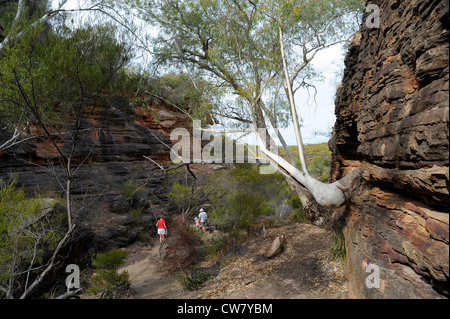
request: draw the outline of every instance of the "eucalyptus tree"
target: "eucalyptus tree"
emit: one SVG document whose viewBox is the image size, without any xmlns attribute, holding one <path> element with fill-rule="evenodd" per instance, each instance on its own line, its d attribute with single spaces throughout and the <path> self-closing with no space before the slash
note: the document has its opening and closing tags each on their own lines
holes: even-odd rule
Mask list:
<svg viewBox="0 0 450 319">
<path fill-rule="evenodd" d="M 362 8 L 362 1 L 357 0 L 319 1 L 282 1 L 271 1 L 267 9 L 268 16 L 273 19 L 278 28 L 278 34 L 280 45 L 280 58 L 282 65 L 281 79 L 290 106 L 291 114 L 297 142 L 302 173 L 308 174 L 306 161 L 303 150 L 303 145 L 295 102 L 294 95 L 298 88 L 314 86 L 309 83 L 309 79 L 315 75 L 310 63 L 318 52 L 331 46 L 344 42 L 348 42 L 352 34 L 351 30 L 356 30 L 358 26 L 358 20 L 349 14 Z"/>
<path fill-rule="evenodd" d="M 158 32 L 153 45 L 153 52 L 159 60 L 170 64 L 176 62 L 196 69 L 235 96 L 236 105 L 230 106 L 217 105 L 216 113 L 225 118 L 231 118 L 238 121 L 245 128 L 251 123 L 257 138 L 260 149 L 267 159 L 293 183 L 308 190 L 319 205 L 335 207 L 344 203 L 358 172 L 346 176 L 343 180 L 330 184 L 321 183 L 308 174 L 304 156 L 300 153 L 301 169 L 296 168 L 290 155 L 291 163 L 269 150 L 267 138 L 256 129 L 267 128 L 270 122 L 274 126 L 281 124 L 277 119 L 286 118 L 293 120 L 300 152 L 302 151 L 302 143 L 297 112 L 294 102 L 295 87 L 306 86 L 314 71 L 310 63 L 318 51 L 349 38 L 356 26 L 350 23 L 349 17 L 362 11 L 362 1 L 358 0 L 339 1 L 249 0 L 188 0 L 178 1 L 172 0 L 144 1 L 130 1 L 134 12 L 138 12 L 141 19 L 151 22 Z M 284 99 L 277 93 L 278 101 L 268 101 L 274 92 L 279 92 L 280 86 L 285 90 Z"/>
<path fill-rule="evenodd" d="M 343 205 L 359 172 L 346 176 L 343 180 L 330 184 L 319 182 L 308 174 L 305 157 L 302 153 L 303 145 L 294 95 L 298 87 L 309 86 L 308 79 L 315 75 L 310 63 L 317 52 L 332 45 L 348 39 L 356 28 L 356 24 L 350 24 L 349 17 L 362 11 L 362 0 L 316 1 L 270 0 L 184 0 L 132 1 L 127 2 L 142 20 L 150 22 L 158 32 L 153 44 L 153 52 L 159 62 L 176 63 L 195 70 L 235 97 L 235 105 L 216 105 L 212 111 L 220 115 L 222 119 L 233 119 L 243 128 L 251 127 L 255 132 L 260 150 L 273 165 L 286 176 L 302 195 L 304 206 L 312 197 L 304 195 L 306 188 L 317 203 L 323 206 L 334 207 Z M 286 149 L 290 162 L 268 149 L 272 138 L 260 132 L 271 125 L 275 128 L 288 123 L 287 119 L 293 121 L 300 153 L 301 168 L 297 168 L 281 134 L 276 130 L 280 141 Z M 280 94 L 280 87 L 285 93 L 284 97 Z"/>
<path fill-rule="evenodd" d="M 108 16 L 119 24 L 126 25 L 119 19 L 119 15 L 115 12 L 111 12 L 106 4 L 106 0 L 91 1 L 87 0 L 83 2 L 83 6 L 79 6 L 76 8 L 67 8 L 68 0 L 38 0 L 3 0 L 0 4 L 0 55 L 6 48 L 14 46 L 15 42 L 21 38 L 27 29 L 48 25 L 54 20 L 63 17 L 67 18 L 71 14 L 75 12 L 95 12 Z"/>
</svg>

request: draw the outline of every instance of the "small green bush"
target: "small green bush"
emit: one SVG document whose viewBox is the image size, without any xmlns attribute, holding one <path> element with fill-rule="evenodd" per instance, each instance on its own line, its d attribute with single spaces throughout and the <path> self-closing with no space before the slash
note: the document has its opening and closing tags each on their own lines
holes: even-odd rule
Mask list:
<svg viewBox="0 0 450 319">
<path fill-rule="evenodd" d="M 193 291 L 197 290 L 201 288 L 205 282 L 211 278 L 211 274 L 205 271 L 201 272 L 202 271 L 198 272 L 194 272 L 190 273 L 180 272 L 177 279 L 183 290 L 189 291 Z"/>
<path fill-rule="evenodd" d="M 302 208 L 294 208 L 289 215 L 289 223 L 293 224 L 296 223 L 309 223 L 309 221 L 304 212 Z"/>
<path fill-rule="evenodd" d="M 232 244 L 234 235 L 227 233 L 223 233 L 225 234 L 220 234 L 216 235 L 209 240 L 206 249 L 209 259 L 214 259 L 221 255 L 223 253 L 227 251 Z"/>
<path fill-rule="evenodd" d="M 294 208 L 299 208 L 301 207 L 301 203 L 298 195 L 296 194 L 294 194 L 288 202 L 288 204 L 289 204 Z"/>
<path fill-rule="evenodd" d="M 142 207 L 138 207 L 140 208 L 131 209 L 129 212 L 130 216 L 135 220 L 137 221 L 138 220 L 142 217 L 144 213 L 144 208 Z"/>
<path fill-rule="evenodd" d="M 92 261 L 92 265 L 97 268 L 97 272 L 91 279 L 91 287 L 86 291 L 92 295 L 100 295 L 100 299 L 116 299 L 124 297 L 129 290 L 130 284 L 128 273 L 125 271 L 119 274 L 117 270 L 123 262 L 128 257 L 128 252 L 122 250 L 114 247 L 110 252 L 104 253 L 98 253 Z"/>
<path fill-rule="evenodd" d="M 17 176 L 13 176 L 7 181 L 0 180 L 0 288 L 0 298 L 13 296 L 19 285 L 17 280 L 20 274 L 39 273 L 35 271 L 31 272 L 30 269 L 41 269 L 46 262 L 45 256 L 50 254 L 56 248 L 64 233 L 64 225 L 66 221 L 66 215 L 64 209 L 60 209 L 58 201 L 54 199 L 47 199 L 36 196 L 32 198 L 28 197 L 22 188 L 17 187 Z M 43 207 L 54 207 L 45 214 Z"/>
<path fill-rule="evenodd" d="M 139 188 L 139 184 L 131 180 L 127 180 L 127 181 L 122 184 L 121 183 L 122 195 L 123 197 L 128 198 L 132 196 L 135 191 Z"/>
<path fill-rule="evenodd" d="M 345 260 L 346 256 L 345 237 L 342 233 L 336 234 L 338 233 L 333 233 L 333 236 L 334 244 L 331 250 L 330 255 L 330 260 L 335 261 L 340 261 L 342 264 Z"/>
</svg>

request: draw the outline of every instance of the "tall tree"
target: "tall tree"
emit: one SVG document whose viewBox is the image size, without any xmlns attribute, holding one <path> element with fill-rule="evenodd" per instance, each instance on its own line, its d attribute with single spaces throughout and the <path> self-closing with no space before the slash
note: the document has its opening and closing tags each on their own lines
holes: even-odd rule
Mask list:
<svg viewBox="0 0 450 319">
<path fill-rule="evenodd" d="M 257 129 L 267 128 L 271 119 L 276 119 L 278 114 L 288 113 L 296 128 L 300 151 L 302 144 L 293 95 L 295 91 L 294 85 L 306 85 L 306 79 L 311 73 L 310 63 L 318 51 L 338 42 L 349 38 L 352 32 L 349 26 L 349 15 L 357 13 L 362 9 L 362 1 L 349 1 L 238 0 L 187 0 L 181 1 L 164 0 L 160 1 L 131 1 L 134 11 L 139 13 L 141 18 L 152 22 L 159 32 L 154 44 L 154 52 L 160 61 L 177 62 L 193 67 L 216 81 L 217 85 L 228 88 L 230 94 L 234 94 L 238 103 L 233 107 L 220 106 L 218 112 L 224 117 L 238 119 L 244 126 L 252 123 L 260 149 L 266 157 L 271 162 L 295 184 L 307 189 L 312 195 L 317 203 L 324 206 L 341 206 L 345 201 L 346 191 L 350 191 L 349 186 L 357 173 L 333 184 L 324 184 L 314 179 L 308 174 L 304 157 L 300 154 L 302 165 L 300 170 L 295 166 L 269 150 L 267 137 L 259 133 Z M 280 87 L 281 82 L 285 90 L 287 103 L 279 103 L 273 108 L 267 107 L 269 93 Z"/>
</svg>

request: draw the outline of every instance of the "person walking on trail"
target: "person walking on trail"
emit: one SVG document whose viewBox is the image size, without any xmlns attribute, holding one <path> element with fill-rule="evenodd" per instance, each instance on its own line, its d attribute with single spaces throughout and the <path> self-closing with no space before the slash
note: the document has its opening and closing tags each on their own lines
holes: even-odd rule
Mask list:
<svg viewBox="0 0 450 319">
<path fill-rule="evenodd" d="M 158 231 L 157 229 L 159 236 L 160 234 L 160 243 L 162 243 L 165 237 L 165 236 L 167 229 L 165 222 L 162 215 L 161 215 L 159 220 L 158 220 L 156 224 Z"/>
<path fill-rule="evenodd" d="M 198 216 L 200 220 L 201 225 L 203 230 L 206 231 L 206 227 L 208 222 L 208 218 L 206 213 L 203 209 L 202 207 L 200 210 L 199 216 Z"/>
<path fill-rule="evenodd" d="M 194 218 L 195 222 L 196 230 L 199 231 L 200 223 L 200 219 L 197 217 Z"/>
</svg>

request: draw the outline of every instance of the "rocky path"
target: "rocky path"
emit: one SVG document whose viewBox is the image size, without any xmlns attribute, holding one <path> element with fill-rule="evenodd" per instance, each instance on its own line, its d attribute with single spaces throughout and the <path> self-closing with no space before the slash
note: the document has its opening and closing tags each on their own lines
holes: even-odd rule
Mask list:
<svg viewBox="0 0 450 319">
<path fill-rule="evenodd" d="M 216 277 L 208 281 L 201 289 L 191 292 L 183 291 L 177 283 L 175 276 L 166 273 L 159 257 L 159 243 L 157 239 L 151 247 L 137 246 L 129 247 L 130 254 L 125 264 L 119 271 L 127 269 L 135 298 L 145 299 L 196 298 L 204 299 L 215 298 L 226 299 L 230 298 L 237 299 L 341 299 L 348 298 L 347 283 L 340 263 L 328 261 L 331 248 L 334 243 L 330 234 L 325 230 L 309 224 L 298 224 L 267 230 L 266 235 L 250 241 L 228 253 L 220 260 L 220 272 Z M 264 258 L 264 251 L 276 237 L 283 234 L 287 240 L 286 246 L 281 254 L 272 258 Z"/>
</svg>

